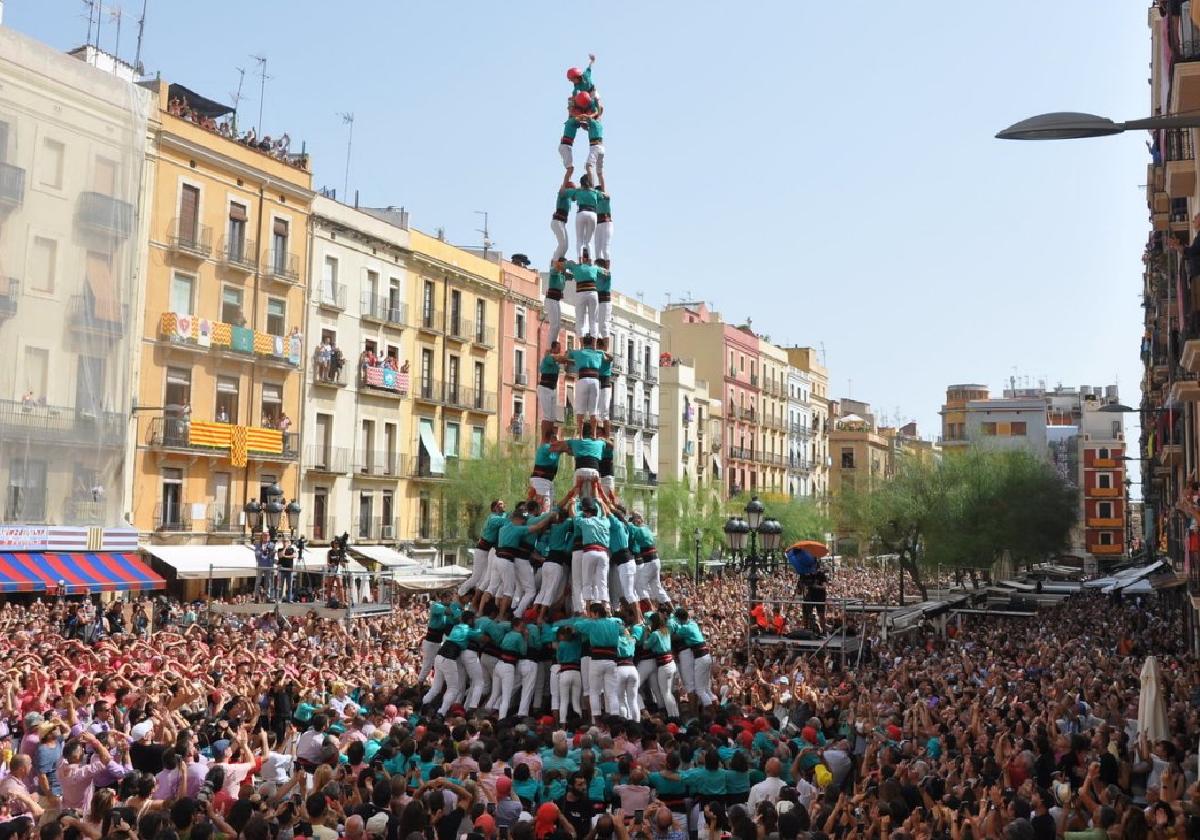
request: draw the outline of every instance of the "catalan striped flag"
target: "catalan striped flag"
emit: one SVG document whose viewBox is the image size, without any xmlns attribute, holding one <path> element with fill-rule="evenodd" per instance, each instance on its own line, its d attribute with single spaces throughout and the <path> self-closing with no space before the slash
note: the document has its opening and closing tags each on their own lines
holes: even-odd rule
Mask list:
<svg viewBox="0 0 1200 840">
<path fill-rule="evenodd" d="M 238 425 L 232 427 L 230 446 L 230 454 L 232 467 L 245 467 L 248 459 L 248 429 L 244 426 Z"/>
</svg>

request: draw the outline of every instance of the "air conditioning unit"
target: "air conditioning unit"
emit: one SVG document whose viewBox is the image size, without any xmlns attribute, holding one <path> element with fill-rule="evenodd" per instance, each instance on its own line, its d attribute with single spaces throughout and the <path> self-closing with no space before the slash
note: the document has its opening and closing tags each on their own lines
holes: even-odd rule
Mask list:
<svg viewBox="0 0 1200 840">
<path fill-rule="evenodd" d="M 521 372 L 523 373 L 517 373 L 515 379 L 517 385 L 522 386 L 526 386 L 528 383 L 528 374 Z"/>
<path fill-rule="evenodd" d="M 394 526 L 388 525 L 383 525 L 380 530 L 380 538 L 384 540 L 389 540 L 394 539 Z"/>
</svg>

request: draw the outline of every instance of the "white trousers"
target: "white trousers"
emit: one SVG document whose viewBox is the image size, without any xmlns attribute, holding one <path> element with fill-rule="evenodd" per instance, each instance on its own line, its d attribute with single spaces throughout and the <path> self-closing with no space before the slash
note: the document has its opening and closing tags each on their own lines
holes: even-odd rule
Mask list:
<svg viewBox="0 0 1200 840">
<path fill-rule="evenodd" d="M 529 480 L 530 486 L 541 501 L 544 513 L 550 511 L 553 504 L 554 486 L 552 480 L 536 476 L 531 476 Z"/>
<path fill-rule="evenodd" d="M 566 226 L 566 221 L 552 218 L 551 227 L 556 239 L 556 247 L 552 257 L 552 261 L 556 261 L 564 257 L 568 248 L 568 238 Z M 611 227 L 611 223 L 605 223 L 606 226 Z M 599 248 L 599 241 L 597 238 L 597 248 Z"/>
<path fill-rule="evenodd" d="M 591 177 L 593 182 L 597 184 L 602 180 L 604 163 L 605 151 L 603 142 L 589 145 L 589 150 L 586 167 L 588 173 Z"/>
<path fill-rule="evenodd" d="M 612 475 L 606 475 L 601 477 L 601 485 L 611 493 L 615 492 L 615 477 Z"/>
<path fill-rule="evenodd" d="M 581 551 L 573 551 L 571 562 L 571 585 L 570 598 L 572 610 L 575 614 L 582 614 L 584 610 L 583 590 L 584 584 L 584 565 Z"/>
<path fill-rule="evenodd" d="M 669 603 L 670 599 L 661 582 L 661 559 L 657 558 L 637 565 L 636 578 L 637 582 L 636 586 L 639 598 L 660 604 Z"/>
<path fill-rule="evenodd" d="M 609 558 L 607 551 L 595 550 L 589 550 L 582 553 L 584 568 L 584 597 L 590 604 L 599 602 L 609 604 L 609 595 L 607 581 L 608 562 Z"/>
<path fill-rule="evenodd" d="M 449 659 L 443 656 L 437 656 L 435 666 L 445 681 L 446 688 L 439 711 L 440 715 L 445 716 L 451 706 L 461 700 L 463 689 L 457 660 Z"/>
<path fill-rule="evenodd" d="M 576 405 L 576 414 L 585 418 L 595 416 L 597 413 L 600 396 L 599 379 L 592 377 L 582 377 L 577 380 L 575 389 Z"/>
<path fill-rule="evenodd" d="M 595 333 L 599 338 L 606 339 L 610 337 L 610 326 L 612 307 L 611 301 L 598 301 L 598 312 L 597 325 Z"/>
<path fill-rule="evenodd" d="M 503 719 L 508 716 L 509 709 L 515 685 L 516 670 L 513 664 L 502 661 L 498 661 L 493 675 L 494 691 L 497 695 L 497 707 L 499 711 L 499 717 Z"/>
<path fill-rule="evenodd" d="M 422 706 L 431 703 L 446 687 L 445 673 L 446 669 L 442 667 L 438 667 L 433 671 L 434 677 L 430 687 L 422 698 Z M 435 660 L 441 660 L 444 658 L 438 655 Z"/>
<path fill-rule="evenodd" d="M 558 150 L 565 169 L 570 169 L 573 165 L 573 156 L 572 154 L 573 146 L 565 143 L 560 143 Z"/>
<path fill-rule="evenodd" d="M 600 478 L 597 470 L 590 468 L 577 468 L 573 477 L 580 487 L 579 497 L 585 499 L 593 498 L 595 495 L 595 484 Z"/>
<path fill-rule="evenodd" d="M 549 333 L 548 339 L 551 344 L 558 341 L 560 337 L 562 320 L 561 319 L 561 300 L 550 298 L 545 298 L 543 303 L 548 323 Z"/>
<path fill-rule="evenodd" d="M 492 676 L 498 661 L 496 657 L 488 654 L 482 654 L 480 658 L 483 680 L 483 688 L 480 696 L 482 704 L 490 708 L 494 708 L 492 701 L 494 694 L 494 688 L 495 684 Z"/>
<path fill-rule="evenodd" d="M 592 210 L 576 209 L 576 232 L 577 260 L 581 261 L 585 247 L 591 246 L 597 223 L 596 213 Z M 592 253 L 589 247 L 589 254 Z"/>
<path fill-rule="evenodd" d="M 487 577 L 489 552 L 475 547 L 472 551 L 473 563 L 471 575 L 462 583 L 458 590 L 458 595 L 463 596 L 473 589 L 482 589 Z"/>
<path fill-rule="evenodd" d="M 679 651 L 677 655 L 678 663 L 678 670 L 686 693 L 690 695 L 696 693 L 696 687 L 694 667 L 694 656 L 691 650 L 686 648 Z"/>
<path fill-rule="evenodd" d="M 601 420 L 609 420 L 611 416 L 612 390 L 612 386 L 600 388 L 600 395 L 598 405 L 598 415 Z"/>
<path fill-rule="evenodd" d="M 497 567 L 498 579 L 497 590 L 495 594 L 497 598 L 507 597 L 514 598 L 517 592 L 517 581 L 514 561 L 497 555 L 493 561 L 493 565 Z"/>
<path fill-rule="evenodd" d="M 538 662 L 523 659 L 518 661 L 518 672 L 521 692 L 518 708 L 518 714 L 523 717 L 528 715 L 538 681 Z"/>
<path fill-rule="evenodd" d="M 533 601 L 538 591 L 535 582 L 533 569 L 529 558 L 518 558 L 513 561 L 515 580 L 515 589 L 513 597 L 514 615 L 521 615 Z"/>
<path fill-rule="evenodd" d="M 609 248 L 613 229 L 613 221 L 597 222 L 595 237 L 596 249 L 597 253 L 595 257 L 610 260 Z"/>
<path fill-rule="evenodd" d="M 657 664 L 654 659 L 644 659 L 637 662 L 636 666 L 638 671 L 639 681 L 640 685 L 647 686 L 650 691 L 655 703 L 662 709 L 663 704 L 658 684 L 656 678 Z"/>
<path fill-rule="evenodd" d="M 467 649 L 461 654 L 459 661 L 466 671 L 469 687 L 466 691 L 465 705 L 468 710 L 478 708 L 482 698 L 486 682 L 479 654 L 475 651 Z"/>
<path fill-rule="evenodd" d="M 435 658 L 442 643 L 425 640 L 421 642 L 422 660 L 422 664 L 417 680 L 418 684 L 422 683 L 428 677 L 434 666 Z"/>
<path fill-rule="evenodd" d="M 561 418 L 555 390 L 547 387 L 539 386 L 537 390 L 538 402 L 539 409 L 542 419 L 551 422 L 559 422 Z"/>
<path fill-rule="evenodd" d="M 618 700 L 619 714 L 629 720 L 638 720 L 640 716 L 640 705 L 638 697 L 639 676 L 635 665 L 618 665 L 612 673 L 613 689 Z"/>
<path fill-rule="evenodd" d="M 673 684 L 677 669 L 677 664 L 673 661 L 657 667 L 654 680 L 651 684 L 652 690 L 661 705 L 665 706 L 668 716 L 674 717 L 679 715 L 679 706 L 675 697 Z"/>
<path fill-rule="evenodd" d="M 635 585 L 636 571 L 634 561 L 629 560 L 624 563 L 611 566 L 609 572 L 609 591 L 614 601 L 619 599 L 631 604 L 639 600 Z"/>
<path fill-rule="evenodd" d="M 558 707 L 560 723 L 565 723 L 572 707 L 577 715 L 582 715 L 581 697 L 582 677 L 580 669 L 573 670 L 560 670 L 558 674 Z"/>
<path fill-rule="evenodd" d="M 501 596 L 500 588 L 501 580 L 501 566 L 502 560 L 496 556 L 494 548 L 489 551 L 486 575 L 482 588 L 486 592 L 497 598 Z"/>
<path fill-rule="evenodd" d="M 577 292 L 576 298 L 576 335 L 580 339 L 587 335 L 598 336 L 598 293 L 592 290 Z"/>
<path fill-rule="evenodd" d="M 602 713 L 602 709 L 609 714 L 619 714 L 619 699 L 617 693 L 617 682 L 615 676 L 616 664 L 613 660 L 593 658 L 590 664 L 588 694 L 593 718 L 597 717 Z M 602 696 L 604 703 L 602 708 L 601 701 Z"/>
<path fill-rule="evenodd" d="M 545 562 L 541 569 L 541 584 L 534 603 L 539 606 L 548 606 L 556 602 L 561 595 L 564 581 L 563 565 L 553 562 Z"/>
<path fill-rule="evenodd" d="M 694 679 L 698 701 L 703 705 L 709 705 L 717 700 L 711 689 L 711 676 L 713 663 L 710 655 L 706 654 L 701 657 L 694 657 L 693 664 Z"/>
</svg>

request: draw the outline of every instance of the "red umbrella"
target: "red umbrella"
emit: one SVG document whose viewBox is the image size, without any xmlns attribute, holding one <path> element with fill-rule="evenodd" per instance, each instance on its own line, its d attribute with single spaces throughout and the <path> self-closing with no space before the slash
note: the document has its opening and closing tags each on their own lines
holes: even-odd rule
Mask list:
<svg viewBox="0 0 1200 840">
<path fill-rule="evenodd" d="M 815 559 L 819 559 L 828 555 L 829 551 L 828 547 L 824 544 L 818 541 L 812 540 L 802 540 L 796 542 L 789 547 L 792 549 L 797 549 L 805 551 Z"/>
</svg>

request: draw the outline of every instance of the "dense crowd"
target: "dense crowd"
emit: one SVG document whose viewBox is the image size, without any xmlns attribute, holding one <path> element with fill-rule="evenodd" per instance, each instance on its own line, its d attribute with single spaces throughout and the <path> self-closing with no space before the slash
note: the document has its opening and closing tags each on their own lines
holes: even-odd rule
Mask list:
<svg viewBox="0 0 1200 840">
<path fill-rule="evenodd" d="M 706 580 L 665 576 L 673 603 L 689 605 L 712 646 L 718 706 L 669 716 L 650 699 L 637 722 L 609 717 L 562 726 L 542 709 L 505 719 L 456 706 L 444 717 L 421 707 L 420 643 L 427 629 L 428 604 L 417 597 L 382 617 L 343 623 L 306 618 L 212 616 L 189 605 L 158 599 L 100 609 L 64 601 L 0 607 L 5 667 L 0 683 L 4 719 L 0 723 L 0 839 L 206 840 L 210 837 L 432 840 L 517 838 L 681 840 L 685 833 L 767 840 L 805 837 L 894 838 L 1200 837 L 1196 774 L 1200 669 L 1181 647 L 1180 617 L 1091 594 L 1079 594 L 1031 619 L 968 617 L 946 637 L 927 626 L 885 643 L 866 622 L 867 653 L 856 666 L 757 645 L 747 659 L 745 587 L 741 577 Z M 1160 658 L 1168 733 L 1158 741 L 1135 733 L 1140 668 L 1151 652 Z M 845 587 L 884 586 L 882 572 L 862 569 L 830 582 L 831 611 Z M 760 587 L 768 601 L 793 594 L 791 573 L 766 579 Z M 800 618 L 785 605 L 779 612 L 789 624 Z"/>
</svg>

